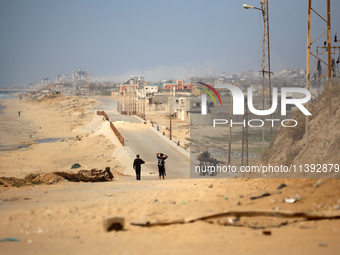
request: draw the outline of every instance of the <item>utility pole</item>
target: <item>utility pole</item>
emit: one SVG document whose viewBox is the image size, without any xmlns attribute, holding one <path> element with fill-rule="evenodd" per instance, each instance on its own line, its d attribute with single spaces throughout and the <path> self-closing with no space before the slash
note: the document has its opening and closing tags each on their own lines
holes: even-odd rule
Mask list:
<svg viewBox="0 0 340 255">
<path fill-rule="evenodd" d="M 331 116 L 332 114 L 332 80 L 331 59 L 332 49 L 338 47 L 331 47 L 331 30 L 330 7 L 330 0 L 327 0 L 327 19 L 323 18 L 317 11 L 312 8 L 312 0 L 308 0 L 308 11 L 307 34 L 307 47 L 306 70 L 306 89 L 310 90 L 311 86 L 310 77 L 310 57 L 311 55 L 322 62 L 322 63 L 326 65 L 328 69 L 327 73 L 326 73 L 321 76 L 314 82 L 318 81 L 328 74 L 329 98 L 329 112 Z M 311 17 L 312 11 L 322 20 L 327 24 L 327 28 L 325 32 L 324 32 L 311 43 L 311 28 L 312 30 L 311 21 Z M 311 46 L 323 36 L 327 33 L 327 47 L 316 47 L 317 52 L 315 54 L 311 52 Z M 306 137 L 306 145 L 310 144 L 309 143 L 309 116 L 306 115 L 306 125 L 305 129 Z M 328 55 L 327 59 L 327 63 L 317 56 L 318 55 L 325 54 L 324 49 L 326 49 Z M 307 111 L 309 108 L 309 101 L 306 105 Z M 321 48 L 323 51 L 320 53 L 317 51 Z"/>
<path fill-rule="evenodd" d="M 263 23 L 263 53 L 262 62 L 263 90 L 263 111 L 265 108 L 264 94 L 265 88 L 266 74 L 268 74 L 269 98 L 270 102 L 269 108 L 270 107 L 272 106 L 272 101 L 271 80 L 271 76 L 270 57 L 270 53 L 269 32 L 269 15 L 268 0 L 261 0 L 262 7 Z M 263 127 L 263 150 L 264 152 L 265 131 L 264 124 Z M 272 132 L 273 134 L 272 126 L 271 124 L 271 139 L 272 137 Z M 270 115 L 270 119 L 272 119 L 272 115 Z M 263 119 L 264 121 L 264 116 Z"/>
<path fill-rule="evenodd" d="M 246 9 L 254 9 L 259 10 L 262 12 L 263 22 L 263 43 L 262 48 L 263 52 L 262 57 L 262 70 L 259 72 L 262 72 L 263 83 L 262 96 L 262 107 L 264 111 L 265 107 L 265 92 L 266 76 L 268 73 L 268 80 L 270 103 L 270 108 L 272 105 L 272 99 L 271 78 L 270 55 L 269 31 L 269 15 L 268 0 L 261 0 L 261 8 L 259 8 L 245 4 L 242 6 Z M 262 135 L 262 147 L 264 153 L 265 130 L 265 128 L 263 124 Z M 273 129 L 271 125 L 271 139 L 272 137 Z M 271 120 L 272 118 L 272 113 L 270 116 Z M 263 120 L 264 122 L 264 118 L 263 116 Z"/>
<path fill-rule="evenodd" d="M 145 112 L 146 104 L 146 93 L 145 91 L 145 96 L 143 100 L 143 119 L 146 120 Z"/>
<path fill-rule="evenodd" d="M 172 111 L 172 93 L 171 84 L 170 87 L 170 91 L 169 89 L 170 93 L 170 106 L 169 110 L 170 124 L 170 135 L 169 139 L 172 140 L 172 113 L 171 115 Z"/>
<path fill-rule="evenodd" d="M 308 14 L 307 33 L 307 47 L 306 74 L 306 89 L 309 90 L 310 90 L 310 65 L 311 45 L 311 1 L 313 0 L 308 0 Z M 309 141 L 309 117 L 310 116 L 306 115 L 305 131 L 306 135 L 306 145 L 308 145 Z M 307 111 L 309 108 L 309 102 L 307 102 L 306 107 Z"/>
<path fill-rule="evenodd" d="M 244 104 L 245 114 L 243 120 L 245 124 L 243 127 L 242 136 L 242 160 L 241 165 L 244 166 L 248 166 L 248 123 L 248 111 L 247 98 L 246 96 L 244 100 Z"/>
<path fill-rule="evenodd" d="M 330 91 L 329 107 L 329 111 L 330 117 L 332 114 L 332 79 L 331 60 L 331 29 L 330 10 L 330 0 L 327 0 L 327 28 L 328 54 L 328 80 Z"/>
</svg>

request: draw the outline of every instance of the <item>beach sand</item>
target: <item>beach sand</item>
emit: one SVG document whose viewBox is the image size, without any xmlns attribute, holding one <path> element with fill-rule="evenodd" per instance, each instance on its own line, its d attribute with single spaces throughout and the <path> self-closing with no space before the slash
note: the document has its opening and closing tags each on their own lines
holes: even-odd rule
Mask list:
<svg viewBox="0 0 340 255">
<path fill-rule="evenodd" d="M 338 254 L 340 247 L 340 220 L 312 220 L 306 221 L 301 218 L 253 217 L 222 217 L 181 224 L 171 224 L 163 226 L 143 227 L 129 224 L 133 222 L 170 222 L 228 211 L 308 212 L 314 213 L 340 215 L 340 182 L 336 179 L 176 179 L 158 180 L 156 176 L 142 177 L 142 181 L 137 182 L 133 176 L 124 176 L 118 173 L 122 171 L 120 159 L 111 156 L 119 145 L 114 143 L 105 136 L 81 132 L 94 116 L 92 108 L 96 102 L 90 99 L 69 97 L 53 99 L 37 103 L 28 103 L 20 102 L 16 99 L 4 100 L 5 109 L 0 117 L 0 145 L 12 145 L 10 149 L 0 151 L 0 176 L 12 177 L 23 177 L 30 173 L 48 173 L 58 170 L 70 170 L 72 163 L 81 163 L 84 169 L 111 167 L 115 177 L 113 182 L 91 183 L 77 183 L 62 181 L 52 185 L 43 184 L 18 187 L 0 185 L 0 238 L 15 238 L 20 241 L 0 242 L 0 254 L 180 254 Z M 103 228 L 106 217 L 118 215 L 125 218 L 125 230 L 108 232 Z M 65 141 L 39 144 L 33 141 L 49 138 L 61 138 Z M 300 198 L 294 203 L 285 203 L 284 198 Z M 258 196 L 268 192 L 269 196 L 253 200 L 249 197 Z M 15 147 L 24 144 L 30 144 L 28 148 L 16 149 Z M 283 182 L 288 186 L 280 190 L 276 188 Z M 21 117 L 16 113 L 21 110 Z"/>
</svg>

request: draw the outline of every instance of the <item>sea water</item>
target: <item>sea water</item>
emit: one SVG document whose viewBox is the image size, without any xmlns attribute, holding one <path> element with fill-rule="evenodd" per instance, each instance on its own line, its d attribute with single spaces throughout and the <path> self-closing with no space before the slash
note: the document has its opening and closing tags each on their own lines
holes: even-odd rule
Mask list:
<svg viewBox="0 0 340 255">
<path fill-rule="evenodd" d="M 0 99 L 14 98 L 18 96 L 16 95 L 22 93 L 23 92 L 13 91 L 0 91 Z"/>
<path fill-rule="evenodd" d="M 16 96 L 22 92 L 14 91 L 0 91 L 0 100 L 3 99 L 13 98 L 18 97 Z M 4 106 L 0 104 L 0 115 L 1 113 L 4 108 Z"/>
</svg>

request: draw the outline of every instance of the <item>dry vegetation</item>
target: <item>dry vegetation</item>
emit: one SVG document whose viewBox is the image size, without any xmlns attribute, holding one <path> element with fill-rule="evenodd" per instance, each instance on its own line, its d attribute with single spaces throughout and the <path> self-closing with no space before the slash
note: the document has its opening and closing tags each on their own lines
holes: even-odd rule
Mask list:
<svg viewBox="0 0 340 255">
<path fill-rule="evenodd" d="M 330 113 L 329 105 L 330 99 L 330 88 L 328 87 L 324 90 L 322 94 L 315 102 L 310 105 L 310 110 L 311 114 L 309 124 L 309 144 L 306 143 L 306 138 L 305 115 L 298 111 L 291 117 L 299 123 L 296 128 L 288 128 L 280 127 L 276 134 L 276 139 L 270 144 L 269 148 L 262 156 L 258 163 L 278 165 L 302 164 L 310 163 L 327 164 L 336 164 L 340 163 L 340 148 L 339 144 L 340 140 L 340 82 L 333 82 L 332 91 L 332 112 Z"/>
</svg>

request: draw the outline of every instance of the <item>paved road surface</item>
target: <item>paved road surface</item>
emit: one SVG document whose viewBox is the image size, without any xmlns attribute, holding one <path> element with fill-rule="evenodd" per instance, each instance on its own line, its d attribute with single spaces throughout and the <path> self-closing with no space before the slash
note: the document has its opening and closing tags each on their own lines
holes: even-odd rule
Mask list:
<svg viewBox="0 0 340 255">
<path fill-rule="evenodd" d="M 125 115 L 121 115 L 117 110 L 117 102 L 111 99 L 99 98 L 93 98 L 98 101 L 99 101 L 99 104 L 92 109 L 97 110 L 104 110 L 108 115 L 111 121 L 122 121 L 132 123 L 139 123 L 140 121 L 139 119 L 133 116 Z"/>
<path fill-rule="evenodd" d="M 125 145 L 130 147 L 135 154 L 140 154 L 141 158 L 147 163 L 143 166 L 146 166 L 150 172 L 155 172 L 157 176 L 158 173 L 156 153 L 161 152 L 169 156 L 169 157 L 166 161 L 166 168 L 167 178 L 172 178 L 189 177 L 190 173 L 190 160 L 175 149 L 162 139 L 148 126 L 141 123 L 138 124 L 139 120 L 132 116 L 120 115 L 116 110 L 117 104 L 115 101 L 108 99 L 95 99 L 101 102 L 96 108 L 96 110 L 105 110 L 112 121 L 123 121 L 126 123 L 116 123 L 115 125 L 124 138 L 125 140 Z"/>
<path fill-rule="evenodd" d="M 134 153 L 140 154 L 141 158 L 146 162 L 145 166 L 152 172 L 158 173 L 156 153 L 160 153 L 161 152 L 169 156 L 169 157 L 165 162 L 167 177 L 182 177 L 189 176 L 190 163 L 189 159 L 180 153 L 157 135 L 149 126 L 142 124 L 134 124 L 126 125 L 118 123 L 116 126 L 120 133 L 121 133 L 125 140 L 126 145 L 130 147 Z"/>
</svg>

